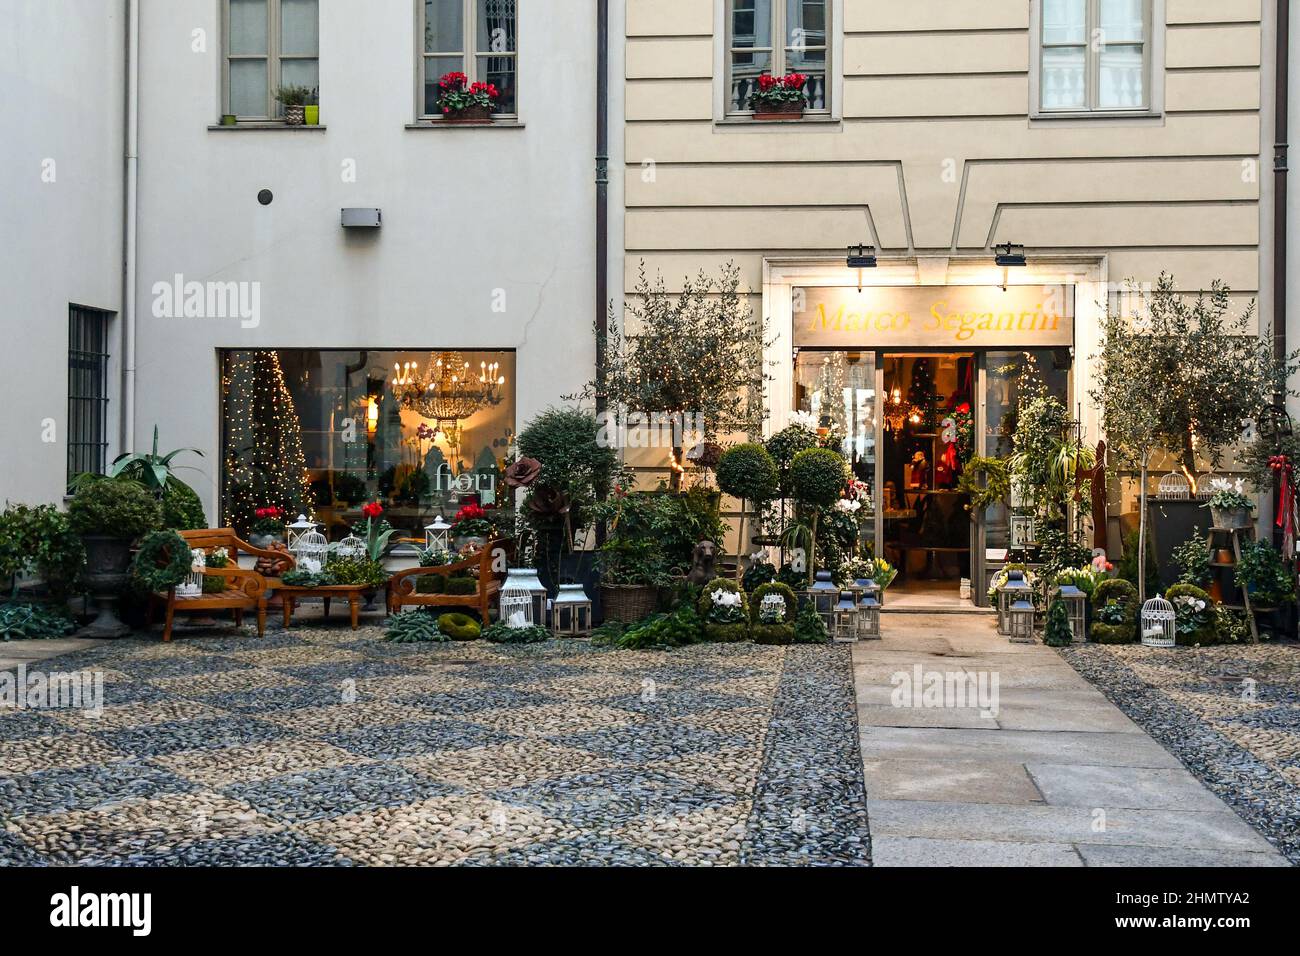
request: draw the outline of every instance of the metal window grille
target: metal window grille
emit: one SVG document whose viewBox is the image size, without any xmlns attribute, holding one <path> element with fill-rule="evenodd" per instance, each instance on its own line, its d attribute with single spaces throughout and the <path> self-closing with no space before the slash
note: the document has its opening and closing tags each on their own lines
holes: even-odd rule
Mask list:
<svg viewBox="0 0 1300 956">
<path fill-rule="evenodd" d="M 79 306 L 70 306 L 69 313 L 67 446 L 68 450 L 67 476 L 70 484 L 73 477 L 83 472 L 102 473 L 106 470 L 108 396 L 107 392 L 108 334 L 111 313 Z"/>
</svg>

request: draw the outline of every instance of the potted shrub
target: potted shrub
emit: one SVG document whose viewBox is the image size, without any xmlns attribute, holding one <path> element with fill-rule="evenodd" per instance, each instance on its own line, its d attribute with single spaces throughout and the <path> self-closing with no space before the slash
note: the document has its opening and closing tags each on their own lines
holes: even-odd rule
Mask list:
<svg viewBox="0 0 1300 956">
<path fill-rule="evenodd" d="M 162 513 L 157 500 L 140 485 L 132 481 L 104 478 L 83 483 L 69 504 L 68 517 L 70 528 L 81 537 L 86 554 L 86 567 L 82 578 L 99 608 L 97 619 L 80 632 L 87 637 L 122 637 L 131 630 L 117 617 L 116 608 L 120 590 L 128 583 L 132 545 L 144 535 L 161 527 Z"/>
<path fill-rule="evenodd" d="M 733 580 L 718 578 L 706 584 L 697 602 L 697 611 L 704 624 L 704 632 L 707 639 L 717 642 L 732 643 L 744 641 L 748 635 L 749 604 L 743 591 Z"/>
<path fill-rule="evenodd" d="M 795 623 L 798 607 L 798 601 L 793 591 L 787 586 L 778 582 L 771 582 L 760 586 L 749 596 L 751 632 L 755 642 L 761 644 L 786 645 L 795 642 Z"/>
<path fill-rule="evenodd" d="M 1178 645 L 1208 645 L 1218 643 L 1216 607 L 1209 594 L 1192 584 L 1177 584 L 1168 589 L 1165 596 L 1175 610 L 1175 640 Z"/>
<path fill-rule="evenodd" d="M 652 494 L 630 492 L 620 484 L 609 497 L 594 508 L 594 518 L 607 524 L 607 537 L 595 558 L 599 574 L 604 619 L 632 623 L 654 612 L 658 602 L 659 588 L 670 584 L 669 569 L 659 540 L 655 534 L 659 497 Z"/>
<path fill-rule="evenodd" d="M 1249 595 L 1252 609 L 1269 618 L 1267 625 L 1274 630 L 1279 623 L 1276 612 L 1284 605 L 1294 600 L 1296 591 L 1294 579 L 1288 571 L 1279 552 L 1265 541 L 1243 543 L 1241 555 L 1234 572 L 1237 585 Z"/>
<path fill-rule="evenodd" d="M 792 460 L 790 474 L 793 496 L 798 504 L 811 511 L 811 529 L 808 539 L 812 548 L 808 559 L 807 580 L 811 584 L 816 567 L 816 548 L 819 517 L 821 509 L 832 507 L 840 498 L 840 493 L 848 479 L 847 463 L 841 454 L 828 449 L 814 448 L 799 452 Z"/>
<path fill-rule="evenodd" d="M 1094 593 L 1093 622 L 1090 631 L 1091 640 L 1104 644 L 1119 644 L 1132 643 L 1137 639 L 1138 591 L 1132 583 L 1122 579 L 1109 579 L 1099 584 Z"/>
<path fill-rule="evenodd" d="M 438 104 L 445 122 L 468 124 L 490 124 L 493 120 L 493 111 L 500 94 L 494 84 L 478 82 L 468 85 L 468 78 L 464 73 L 452 71 L 445 74 L 440 78 Z"/>
<path fill-rule="evenodd" d="M 276 90 L 275 98 L 282 105 L 284 122 L 289 126 L 303 126 L 305 121 L 305 107 L 311 95 L 311 89 L 305 86 L 295 85 L 282 85 Z"/>
<path fill-rule="evenodd" d="M 758 88 L 751 93 L 750 100 L 754 120 L 780 120 L 801 118 L 806 104 L 804 89 L 808 79 L 806 75 L 798 73 L 790 73 L 780 77 L 765 73 L 758 78 Z"/>
<path fill-rule="evenodd" d="M 56 598 L 64 596 L 75 582 L 84 565 L 85 555 L 80 537 L 70 527 L 68 517 L 56 507 L 48 505 L 34 507 L 18 504 L 7 507 L 0 515 L 0 589 L 5 594 L 11 594 L 20 583 L 19 579 L 33 573 L 38 574 L 47 592 Z"/>
<path fill-rule="evenodd" d="M 1229 529 L 1249 527 L 1252 523 L 1251 512 L 1255 506 L 1244 493 L 1242 479 L 1237 479 L 1235 484 L 1223 479 L 1212 479 L 1213 493 L 1204 506 L 1210 509 L 1213 526 L 1220 529 Z"/>
<path fill-rule="evenodd" d="M 276 506 L 268 506 L 255 509 L 254 520 L 250 527 L 249 543 L 258 548 L 269 549 L 272 544 L 278 542 L 283 542 L 285 533 L 285 513 L 283 508 Z"/>
</svg>

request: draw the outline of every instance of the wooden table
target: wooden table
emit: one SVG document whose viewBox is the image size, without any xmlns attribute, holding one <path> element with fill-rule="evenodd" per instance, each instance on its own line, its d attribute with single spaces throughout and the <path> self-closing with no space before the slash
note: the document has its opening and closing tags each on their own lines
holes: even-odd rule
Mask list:
<svg viewBox="0 0 1300 956">
<path fill-rule="evenodd" d="M 299 601 L 305 598 L 322 598 L 324 605 L 324 617 L 328 618 L 332 600 L 338 598 L 348 602 L 352 631 L 359 627 L 359 613 L 367 586 L 363 585 L 337 585 L 310 587 L 306 586 L 290 586 L 277 583 L 274 587 L 275 594 L 282 599 L 283 611 L 283 621 L 285 628 L 289 628 L 292 615 Z"/>
</svg>

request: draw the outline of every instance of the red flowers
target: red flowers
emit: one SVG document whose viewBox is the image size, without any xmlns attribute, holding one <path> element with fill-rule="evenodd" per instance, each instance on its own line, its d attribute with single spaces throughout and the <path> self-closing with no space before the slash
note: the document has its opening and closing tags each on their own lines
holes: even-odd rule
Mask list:
<svg viewBox="0 0 1300 956">
<path fill-rule="evenodd" d="M 789 90 L 802 90 L 808 80 L 808 76 L 800 73 L 791 73 L 780 77 L 769 74 L 762 74 L 758 80 L 759 91 L 766 93 L 778 88 Z"/>
<path fill-rule="evenodd" d="M 486 511 L 482 507 L 474 503 L 470 503 L 462 507 L 455 515 L 455 522 L 460 522 L 470 520 L 479 520 L 487 518 Z"/>
<path fill-rule="evenodd" d="M 489 98 L 494 99 L 498 98 L 500 94 L 495 85 L 490 83 L 476 82 L 469 87 L 470 94 L 486 94 Z"/>
<path fill-rule="evenodd" d="M 383 513 L 383 506 L 378 502 L 371 502 L 362 507 L 362 513 L 366 518 L 371 519 L 380 517 Z"/>
<path fill-rule="evenodd" d="M 448 72 L 441 77 L 438 84 L 441 89 L 446 90 L 456 90 L 463 89 L 468 81 L 468 77 L 463 72 Z"/>
<path fill-rule="evenodd" d="M 277 520 L 282 518 L 285 510 L 279 507 L 269 506 L 270 507 L 259 508 L 255 510 L 255 517 L 262 519 L 270 519 Z"/>
<path fill-rule="evenodd" d="M 438 103 L 442 113 L 458 113 L 474 107 L 491 109 L 501 93 L 493 83 L 477 82 L 467 86 L 469 78 L 462 72 L 448 72 L 441 77 L 438 84 L 440 90 Z"/>
</svg>

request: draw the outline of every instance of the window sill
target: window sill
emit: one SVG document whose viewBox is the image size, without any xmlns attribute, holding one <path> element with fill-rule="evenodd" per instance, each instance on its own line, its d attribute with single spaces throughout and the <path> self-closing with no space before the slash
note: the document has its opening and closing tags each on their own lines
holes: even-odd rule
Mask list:
<svg viewBox="0 0 1300 956">
<path fill-rule="evenodd" d="M 327 128 L 325 124 L 311 125 L 289 125 L 278 122 L 255 122 L 242 122 L 232 126 L 219 124 L 213 124 L 206 127 L 210 131 L 219 131 L 223 132 L 236 131 L 275 131 L 298 132 L 324 132 Z"/>
<path fill-rule="evenodd" d="M 495 120 L 489 123 L 463 123 L 447 122 L 440 120 L 423 120 L 405 125 L 406 130 L 468 130 L 501 129 L 521 129 L 525 127 L 524 123 L 516 119 L 507 119 L 505 120 Z"/>
<path fill-rule="evenodd" d="M 1145 111 L 1115 111 L 1069 112 L 1056 113 L 1050 112 L 1031 114 L 1029 118 L 1031 126 L 1038 125 L 1047 126 L 1077 124 L 1083 126 L 1102 123 L 1107 124 L 1115 124 L 1158 125 L 1164 122 L 1164 113 L 1146 109 Z"/>
<path fill-rule="evenodd" d="M 723 119 L 714 121 L 714 129 L 742 129 L 747 127 L 769 129 L 775 127 L 801 128 L 806 127 L 834 128 L 842 125 L 841 119 L 830 115 L 806 115 L 797 119 L 755 119 L 748 116 L 729 116 Z"/>
</svg>

